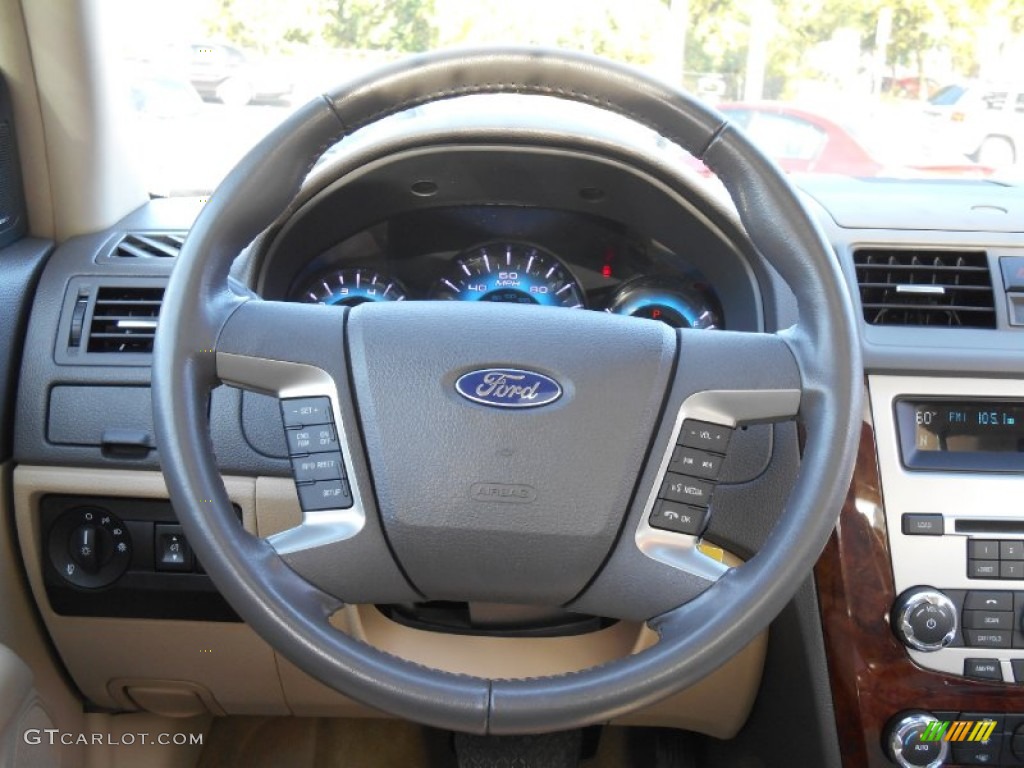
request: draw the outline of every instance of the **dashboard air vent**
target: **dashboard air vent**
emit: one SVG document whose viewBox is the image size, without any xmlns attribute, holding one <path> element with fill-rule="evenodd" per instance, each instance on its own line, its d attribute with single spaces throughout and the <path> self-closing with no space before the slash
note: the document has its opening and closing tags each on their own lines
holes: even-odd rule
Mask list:
<svg viewBox="0 0 1024 768">
<path fill-rule="evenodd" d="M 92 353 L 141 353 L 148 354 L 152 352 L 159 313 L 164 291 L 164 287 L 145 287 L 127 286 L 123 287 L 101 286 L 97 291 L 87 338 L 87 352 Z"/>
<path fill-rule="evenodd" d="M 177 256 L 184 242 L 187 233 L 182 231 L 171 232 L 131 232 L 124 235 L 119 239 L 105 256 L 103 260 L 142 259 L 172 259 Z"/>
<path fill-rule="evenodd" d="M 979 328 L 995 328 L 996 322 L 992 284 L 987 255 L 984 251 L 968 251 L 862 248 L 855 251 L 853 256 L 865 321 L 870 325 L 893 326 L 925 326 Z"/>
</svg>

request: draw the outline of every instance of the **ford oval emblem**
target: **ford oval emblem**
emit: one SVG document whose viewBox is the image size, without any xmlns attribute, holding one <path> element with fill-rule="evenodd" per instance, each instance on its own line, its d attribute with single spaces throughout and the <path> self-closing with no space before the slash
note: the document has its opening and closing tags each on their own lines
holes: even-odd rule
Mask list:
<svg viewBox="0 0 1024 768">
<path fill-rule="evenodd" d="M 516 369 L 493 368 L 472 371 L 461 376 L 455 383 L 455 387 L 459 394 L 469 400 L 486 405 L 504 408 L 528 408 L 544 406 L 558 400 L 562 394 L 562 389 L 558 382 L 547 376 L 531 371 Z"/>
</svg>

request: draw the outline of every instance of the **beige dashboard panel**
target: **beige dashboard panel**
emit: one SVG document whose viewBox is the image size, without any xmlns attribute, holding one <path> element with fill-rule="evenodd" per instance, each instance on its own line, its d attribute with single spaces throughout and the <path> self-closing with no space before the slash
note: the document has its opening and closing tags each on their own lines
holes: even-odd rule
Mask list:
<svg viewBox="0 0 1024 768">
<path fill-rule="evenodd" d="M 17 729 L 61 727 L 70 730 L 78 730 L 83 722 L 80 703 L 63 675 L 47 641 L 22 571 L 15 538 L 10 527 L 5 525 L 0 528 L 0 644 L 10 649 L 31 671 L 32 681 L 37 696 L 19 718 Z M 0 464 L 0 516 L 5 520 L 12 519 L 13 513 L 8 507 L 13 479 L 12 466 Z M 60 764 L 66 768 L 78 764 L 79 752 L 66 750 L 60 754 Z M 40 765 L 47 765 L 47 750 L 32 749 L 29 757 Z M 3 696 L 15 697 L 14 691 L 3 688 Z M 22 753 L 29 748 L 23 744 L 18 747 Z M 20 760 L 21 753 L 15 752 Z"/>
<path fill-rule="evenodd" d="M 157 700 L 168 712 L 191 713 L 195 707 L 216 714 L 293 714 L 302 716 L 371 717 L 384 715 L 347 698 L 310 677 L 275 652 L 244 624 L 57 616 L 49 607 L 42 584 L 38 503 L 47 492 L 167 499 L 166 489 L 160 473 L 19 466 L 14 475 L 16 519 L 32 588 L 58 651 L 81 690 L 97 704 L 121 708 Z M 448 635 L 411 628 L 390 620 L 373 606 L 348 606 L 331 618 L 334 627 L 395 656 L 447 671 L 493 678 L 509 678 L 565 674 L 640 652 L 657 642 L 656 635 L 643 624 L 623 622 L 587 635 L 551 638 L 502 638 Z M 746 721 L 761 681 L 767 634 L 762 634 L 729 662 L 686 691 L 616 721 L 629 724 L 684 728 L 723 738 L 733 736 Z M 241 507 L 246 528 L 266 536 L 295 525 L 302 519 L 292 481 L 278 478 L 225 478 L 230 497 Z M 731 565 L 739 562 L 724 552 Z"/>
<path fill-rule="evenodd" d="M 150 688 L 166 690 L 175 680 L 185 684 L 181 689 L 205 691 L 220 710 L 235 714 L 288 714 L 277 673 L 274 651 L 244 623 L 58 616 L 50 607 L 43 587 L 40 554 L 42 549 L 38 510 L 41 496 L 52 493 L 167 499 L 167 493 L 162 476 L 156 472 L 20 466 L 14 472 L 15 512 L 23 556 L 33 593 L 56 648 L 78 688 L 90 699 L 101 706 L 116 708 L 125 706 L 124 680 L 144 689 L 146 681 L 152 681 Z M 241 507 L 245 528 L 255 530 L 255 481 L 250 478 L 224 478 L 231 500 Z"/>
<path fill-rule="evenodd" d="M 461 636 L 419 630 L 393 622 L 373 606 L 348 606 L 331 618 L 336 629 L 349 633 L 383 651 L 417 663 L 451 672 L 493 678 L 513 678 L 563 674 L 603 664 L 642 650 L 656 643 L 656 635 L 643 624 L 621 622 L 601 631 L 579 636 L 551 638 L 506 638 Z M 664 701 L 616 721 L 627 724 L 684 728 L 726 739 L 736 733 L 746 720 L 759 688 L 768 635 L 762 634 L 730 661 L 695 686 Z M 279 656 L 280 677 L 287 701 L 294 714 L 308 716 L 351 716 L 373 712 L 332 690 Z M 292 527 L 302 520 L 293 484 L 288 479 L 258 478 L 257 483 L 257 530 L 264 536 Z M 729 553 L 719 554 L 731 566 L 741 562 Z"/>
</svg>

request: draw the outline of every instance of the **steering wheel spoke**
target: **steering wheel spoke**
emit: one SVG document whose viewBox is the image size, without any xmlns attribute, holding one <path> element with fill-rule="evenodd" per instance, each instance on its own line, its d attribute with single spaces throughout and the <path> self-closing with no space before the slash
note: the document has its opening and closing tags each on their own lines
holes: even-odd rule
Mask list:
<svg viewBox="0 0 1024 768">
<path fill-rule="evenodd" d="M 573 605 L 574 609 L 606 616 L 636 620 L 649 619 L 695 599 L 731 570 L 720 549 L 702 539 L 714 513 L 714 492 L 725 462 L 741 448 L 730 440 L 736 429 L 753 424 L 792 420 L 800 412 L 802 379 L 793 353 L 783 335 L 682 330 L 680 334 L 679 362 L 662 421 L 623 532 L 601 573 Z"/>
<path fill-rule="evenodd" d="M 324 590 L 349 602 L 391 602 L 419 597 L 397 570 L 376 518 L 366 464 L 362 455 L 350 390 L 344 340 L 345 309 L 249 299 L 226 317 L 215 347 L 217 377 L 222 383 L 278 397 L 303 521 L 299 525 L 270 536 L 267 541 L 293 569 Z"/>
</svg>

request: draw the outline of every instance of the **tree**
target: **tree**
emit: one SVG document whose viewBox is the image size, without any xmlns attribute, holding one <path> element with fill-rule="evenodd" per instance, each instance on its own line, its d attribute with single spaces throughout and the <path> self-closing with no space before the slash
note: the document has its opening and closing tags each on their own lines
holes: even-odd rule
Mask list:
<svg viewBox="0 0 1024 768">
<path fill-rule="evenodd" d="M 331 0 L 325 4 L 323 37 L 326 42 L 336 47 L 405 52 L 420 52 L 428 50 L 436 44 L 437 32 L 434 22 L 434 0 Z"/>
<path fill-rule="evenodd" d="M 424 51 L 436 44 L 436 36 L 434 0 L 309 0 L 305 2 L 283 3 L 278 0 L 214 0 L 206 25 L 211 36 L 225 38 L 243 47 L 270 53 L 282 53 L 294 45 L 408 52 Z"/>
<path fill-rule="evenodd" d="M 213 0 L 205 21 L 206 30 L 211 37 L 224 39 L 244 48 L 267 53 L 281 53 L 291 43 L 307 44 L 318 37 L 322 24 L 322 13 L 318 2 L 289 4 L 264 0 Z"/>
</svg>

